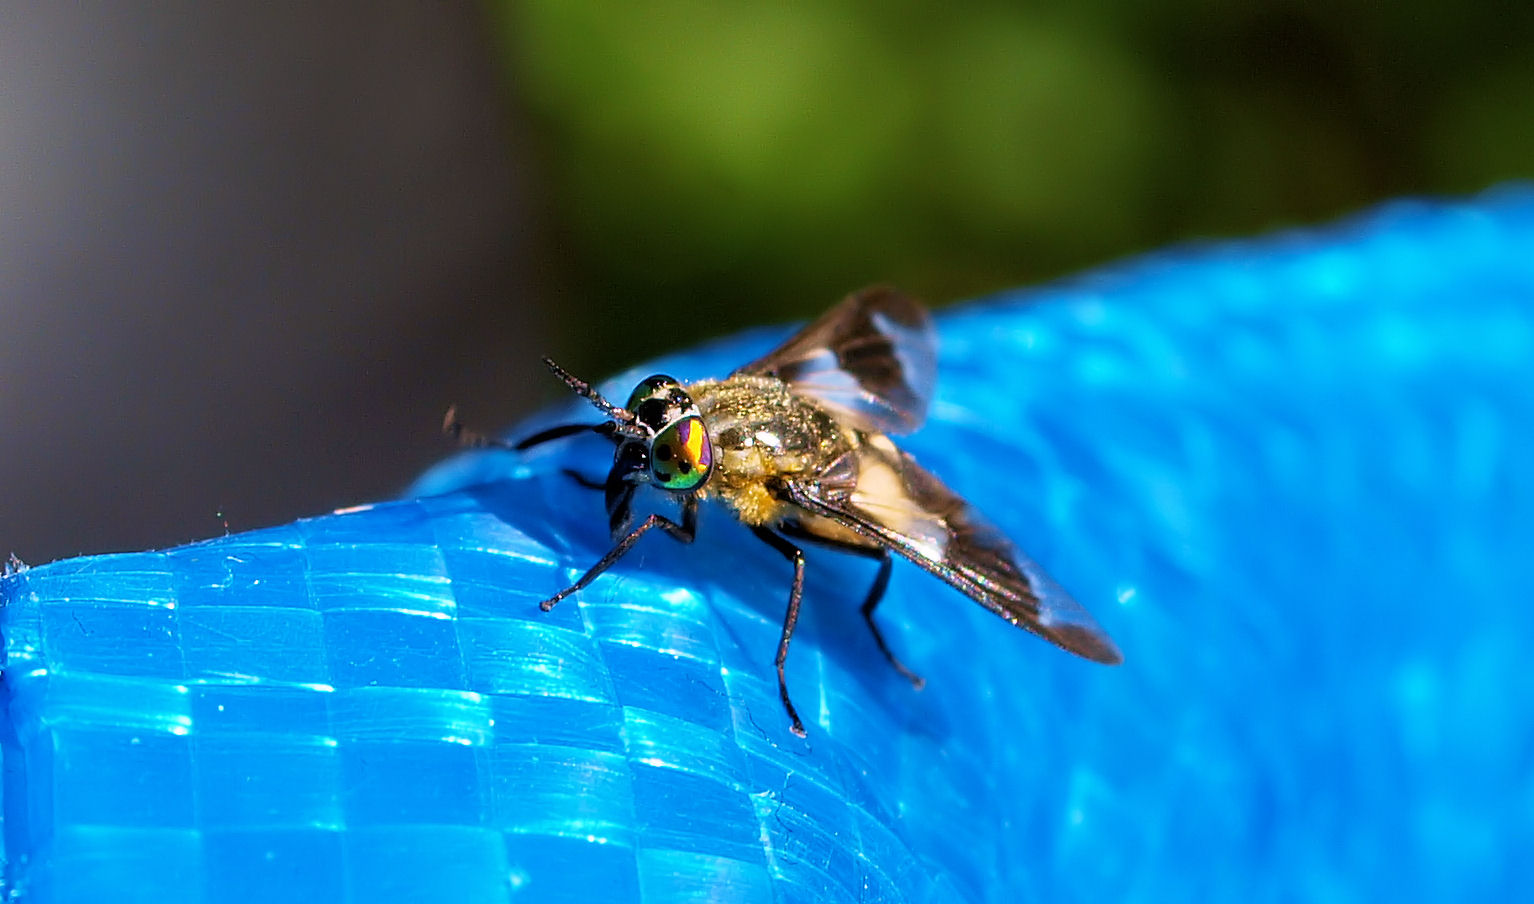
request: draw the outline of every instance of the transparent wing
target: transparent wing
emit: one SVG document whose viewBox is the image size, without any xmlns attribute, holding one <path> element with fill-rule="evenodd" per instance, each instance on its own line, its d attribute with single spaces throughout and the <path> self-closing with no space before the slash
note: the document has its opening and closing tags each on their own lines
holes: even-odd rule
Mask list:
<svg viewBox="0 0 1534 904">
<path fill-rule="evenodd" d="M 789 383 L 796 392 L 816 400 L 860 429 L 871 432 L 910 433 L 923 423 L 936 380 L 936 339 L 929 315 L 919 302 L 889 287 L 872 287 L 852 294 L 766 356 L 737 370 L 737 374 L 770 375 Z"/>
<path fill-rule="evenodd" d="M 968 595 L 1009 622 L 1029 630 L 1067 650 L 1097 663 L 1119 664 L 1123 655 L 1089 613 L 969 504 L 883 437 L 869 437 L 861 450 L 848 454 L 816 479 L 788 484 L 789 499 L 808 511 L 889 548 Z M 802 526 L 813 533 L 817 527 L 812 519 Z"/>
</svg>

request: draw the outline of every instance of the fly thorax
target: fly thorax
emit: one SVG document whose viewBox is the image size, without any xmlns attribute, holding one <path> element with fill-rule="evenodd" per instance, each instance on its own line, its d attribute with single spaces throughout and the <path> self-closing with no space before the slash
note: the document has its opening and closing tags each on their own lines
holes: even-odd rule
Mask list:
<svg viewBox="0 0 1534 904">
<path fill-rule="evenodd" d="M 691 389 L 710 430 L 722 472 L 737 480 L 758 480 L 774 476 L 786 476 L 819 470 L 826 462 L 848 446 L 841 427 L 827 413 L 793 393 L 780 380 L 758 376 L 736 376 L 729 379 L 695 384 Z"/>
</svg>

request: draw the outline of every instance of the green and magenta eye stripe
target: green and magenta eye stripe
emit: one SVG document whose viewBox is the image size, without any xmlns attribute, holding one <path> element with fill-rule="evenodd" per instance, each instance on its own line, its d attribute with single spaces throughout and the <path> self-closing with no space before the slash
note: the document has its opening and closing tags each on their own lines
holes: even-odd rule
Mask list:
<svg viewBox="0 0 1534 904">
<path fill-rule="evenodd" d="M 710 474 L 713 461 L 713 449 L 702 418 L 695 414 L 677 420 L 658 434 L 651 444 L 650 464 L 653 476 L 662 487 L 671 490 L 692 490 L 701 485 Z"/>
</svg>

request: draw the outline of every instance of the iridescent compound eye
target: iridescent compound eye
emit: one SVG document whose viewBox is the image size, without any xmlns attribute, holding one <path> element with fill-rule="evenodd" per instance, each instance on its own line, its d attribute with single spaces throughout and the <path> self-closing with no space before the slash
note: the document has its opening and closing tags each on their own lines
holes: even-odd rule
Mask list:
<svg viewBox="0 0 1534 904">
<path fill-rule="evenodd" d="M 705 482 L 710 474 L 713 461 L 713 450 L 703 419 L 695 414 L 677 420 L 661 431 L 651 443 L 650 465 L 654 481 L 665 489 L 677 491 L 695 490 Z"/>
<path fill-rule="evenodd" d="M 649 467 L 652 481 L 664 489 L 683 492 L 697 489 L 709 478 L 713 461 L 712 445 L 698 408 L 680 382 L 667 375 L 656 374 L 640 382 L 631 394 L 625 408 L 634 414 L 638 425 L 649 432 Z"/>
</svg>

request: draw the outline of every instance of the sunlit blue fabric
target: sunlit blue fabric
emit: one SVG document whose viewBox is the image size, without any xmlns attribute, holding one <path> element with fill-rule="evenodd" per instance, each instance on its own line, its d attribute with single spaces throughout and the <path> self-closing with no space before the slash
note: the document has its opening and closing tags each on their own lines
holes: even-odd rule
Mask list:
<svg viewBox="0 0 1534 904">
<path fill-rule="evenodd" d="M 498 451 L 452 457 L 400 501 L 166 551 L 62 561 L 4 580 L 4 831 L 9 886 L 24 901 L 881 902 L 1522 900 L 1534 896 L 1525 859 L 1534 846 L 1534 683 L 1524 662 L 1534 629 L 1534 193 L 1506 192 L 1463 205 L 1397 204 L 1332 229 L 1160 253 L 1052 286 L 979 301 L 943 313 L 941 379 L 929 424 L 905 445 L 1001 525 L 1105 624 L 1127 657 L 1118 669 L 1084 663 L 1010 627 L 912 566 L 899 563 L 881 616 L 893 648 L 929 681 L 919 693 L 884 663 L 856 611 L 873 565 L 812 548 L 804 616 L 787 668 L 810 737 L 790 735 L 771 669 L 789 566 L 718 510 L 706 510 L 694 547 L 650 536 L 613 572 L 548 614 L 536 607 L 607 548 L 601 499 L 557 472 L 569 466 L 600 477 L 611 451 L 598 437 L 577 438 L 520 458 Z M 682 379 L 722 374 L 783 336 L 774 328 L 659 363 Z M 652 364 L 603 385 L 619 399 Z"/>
</svg>

